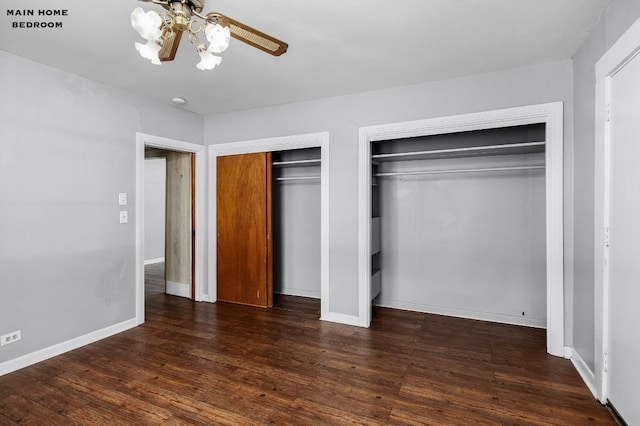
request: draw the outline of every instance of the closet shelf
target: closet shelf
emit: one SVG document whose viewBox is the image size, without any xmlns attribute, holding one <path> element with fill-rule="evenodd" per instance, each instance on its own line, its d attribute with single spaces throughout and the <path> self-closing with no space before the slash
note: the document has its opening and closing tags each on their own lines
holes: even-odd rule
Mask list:
<svg viewBox="0 0 640 426">
<path fill-rule="evenodd" d="M 275 161 L 271 164 L 275 167 L 299 166 L 311 166 L 320 165 L 321 161 L 320 159 L 305 159 L 303 160 L 299 160 L 279 161 Z"/>
<path fill-rule="evenodd" d="M 273 180 L 280 181 L 286 181 L 305 180 L 312 180 L 319 179 L 322 177 L 318 176 L 293 176 L 289 177 L 278 177 Z"/>
<path fill-rule="evenodd" d="M 538 165 L 534 166 L 520 166 L 498 167 L 477 168 L 461 169 L 430 170 L 426 171 L 415 171 L 395 172 L 377 173 L 373 176 L 380 177 L 387 177 L 411 175 L 428 175 L 443 174 L 466 173 L 482 172 L 511 171 L 543 170 L 545 169 L 545 165 Z"/>
<path fill-rule="evenodd" d="M 370 158 L 380 161 L 405 160 L 429 159 L 493 155 L 520 154 L 542 153 L 544 151 L 545 141 L 539 142 L 531 142 L 508 144 L 454 148 L 420 151 L 377 154 L 373 154 Z"/>
</svg>

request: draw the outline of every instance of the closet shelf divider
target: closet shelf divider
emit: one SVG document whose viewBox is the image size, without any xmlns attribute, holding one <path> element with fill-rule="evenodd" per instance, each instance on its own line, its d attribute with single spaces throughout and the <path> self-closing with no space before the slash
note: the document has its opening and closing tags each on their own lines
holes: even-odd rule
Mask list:
<svg viewBox="0 0 640 426">
<path fill-rule="evenodd" d="M 292 176 L 288 177 L 278 177 L 274 179 L 277 181 L 286 181 L 305 180 L 312 180 L 319 179 L 322 177 L 318 176 Z"/>
</svg>

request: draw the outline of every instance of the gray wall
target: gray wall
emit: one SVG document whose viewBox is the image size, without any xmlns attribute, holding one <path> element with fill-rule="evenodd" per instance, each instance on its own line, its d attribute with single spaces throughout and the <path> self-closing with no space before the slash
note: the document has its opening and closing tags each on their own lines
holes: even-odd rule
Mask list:
<svg viewBox="0 0 640 426">
<path fill-rule="evenodd" d="M 165 235 L 166 177 L 166 158 L 145 159 L 144 206 L 145 204 L 145 254 L 144 252 L 145 261 L 164 258 L 165 254 Z"/>
<path fill-rule="evenodd" d="M 320 180 L 314 180 L 273 182 L 273 234 L 274 253 L 273 257 L 274 267 L 274 292 L 283 294 L 317 298 L 320 298 L 321 284 L 320 280 L 321 274 L 321 224 Z M 297 175 L 319 175 L 318 166 Z"/>
<path fill-rule="evenodd" d="M 273 285 L 275 293 L 307 297 L 320 298 L 321 288 L 321 198 L 320 179 L 294 180 L 277 180 L 283 178 L 320 176 L 321 172 L 319 163 L 300 165 L 274 165 L 272 169 L 273 181 L 272 189 L 273 213 Z M 320 159 L 321 153 L 319 148 L 304 149 L 275 152 L 272 157 L 274 163 L 296 160 Z"/>
<path fill-rule="evenodd" d="M 574 67 L 575 150 L 574 166 L 575 170 L 575 219 L 574 306 L 574 348 L 593 371 L 595 363 L 595 339 L 601 339 L 601 336 L 595 336 L 594 311 L 594 175 L 595 125 L 595 64 L 615 42 L 640 16 L 640 3 L 636 0 L 614 0 L 596 26 L 593 31 L 574 57 Z"/>
<path fill-rule="evenodd" d="M 329 302 L 332 312 L 358 316 L 358 145 L 358 129 L 363 126 L 452 115 L 558 101 L 564 101 L 565 139 L 565 197 L 568 205 L 572 199 L 572 159 L 573 111 L 572 64 L 569 60 L 517 69 L 425 84 L 299 103 L 211 116 L 205 118 L 205 144 L 213 144 L 323 131 L 330 131 L 330 245 L 329 250 L 331 298 Z M 572 319 L 572 285 L 570 271 L 564 280 L 567 296 L 567 321 Z M 566 228 L 569 233 L 565 246 L 565 258 L 572 262 L 571 234 L 573 227 L 570 208 L 565 215 L 570 223 Z M 571 333 L 567 334 L 569 345 Z"/>
<path fill-rule="evenodd" d="M 4 101 L 0 105 L 0 272 L 0 335 L 20 328 L 23 341 L 1 348 L 0 363 L 130 319 L 135 317 L 135 185 L 136 131 L 202 144 L 203 120 L 201 116 L 152 102 L 116 89 L 0 51 L 0 88 Z M 128 194 L 129 224 L 119 225 L 118 195 L 121 191 Z"/>
<path fill-rule="evenodd" d="M 542 327 L 546 327 L 546 277 L 545 178 L 543 169 L 535 171 L 470 173 L 388 177 L 379 179 L 381 228 L 382 232 L 381 258 L 382 288 L 379 305 Z M 444 160 L 400 161 L 395 163 L 382 163 L 382 172 L 499 167 L 544 164 L 544 153 L 531 156 L 493 156 Z"/>
</svg>

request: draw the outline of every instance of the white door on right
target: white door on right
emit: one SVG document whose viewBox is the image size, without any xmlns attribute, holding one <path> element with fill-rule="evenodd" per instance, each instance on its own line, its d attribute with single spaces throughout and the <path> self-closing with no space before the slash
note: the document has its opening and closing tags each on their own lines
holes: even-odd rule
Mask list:
<svg viewBox="0 0 640 426">
<path fill-rule="evenodd" d="M 609 401 L 629 425 L 640 425 L 640 319 L 638 315 L 640 304 L 640 56 L 636 56 L 611 78 L 609 103 L 610 107 L 610 193 L 609 304 L 609 351 L 608 355 Z"/>
</svg>

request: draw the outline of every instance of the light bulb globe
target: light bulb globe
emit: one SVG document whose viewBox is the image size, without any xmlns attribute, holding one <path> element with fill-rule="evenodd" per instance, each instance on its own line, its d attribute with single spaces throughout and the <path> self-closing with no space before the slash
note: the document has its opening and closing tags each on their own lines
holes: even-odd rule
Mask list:
<svg viewBox="0 0 640 426">
<path fill-rule="evenodd" d="M 144 39 L 156 41 L 159 40 L 162 34 L 161 26 L 163 21 L 159 14 L 154 11 L 145 12 L 142 8 L 138 7 L 131 13 L 131 22 L 132 26 Z"/>
<path fill-rule="evenodd" d="M 206 38 L 210 44 L 209 43 L 208 51 L 215 53 L 220 53 L 224 51 L 228 48 L 230 41 L 231 36 L 229 27 L 227 26 L 224 27 L 219 24 L 212 24 L 210 23 L 206 25 L 204 30 Z"/>
<path fill-rule="evenodd" d="M 159 58 L 159 53 L 161 46 L 153 41 L 150 40 L 145 44 L 135 42 L 135 47 L 143 58 L 151 60 L 151 63 L 155 65 L 161 65 L 161 62 Z"/>
<path fill-rule="evenodd" d="M 213 55 L 210 51 L 205 49 L 203 45 L 198 46 L 198 52 L 202 60 L 195 66 L 201 70 L 210 70 L 214 68 L 221 63 L 222 59 L 220 56 Z"/>
</svg>

